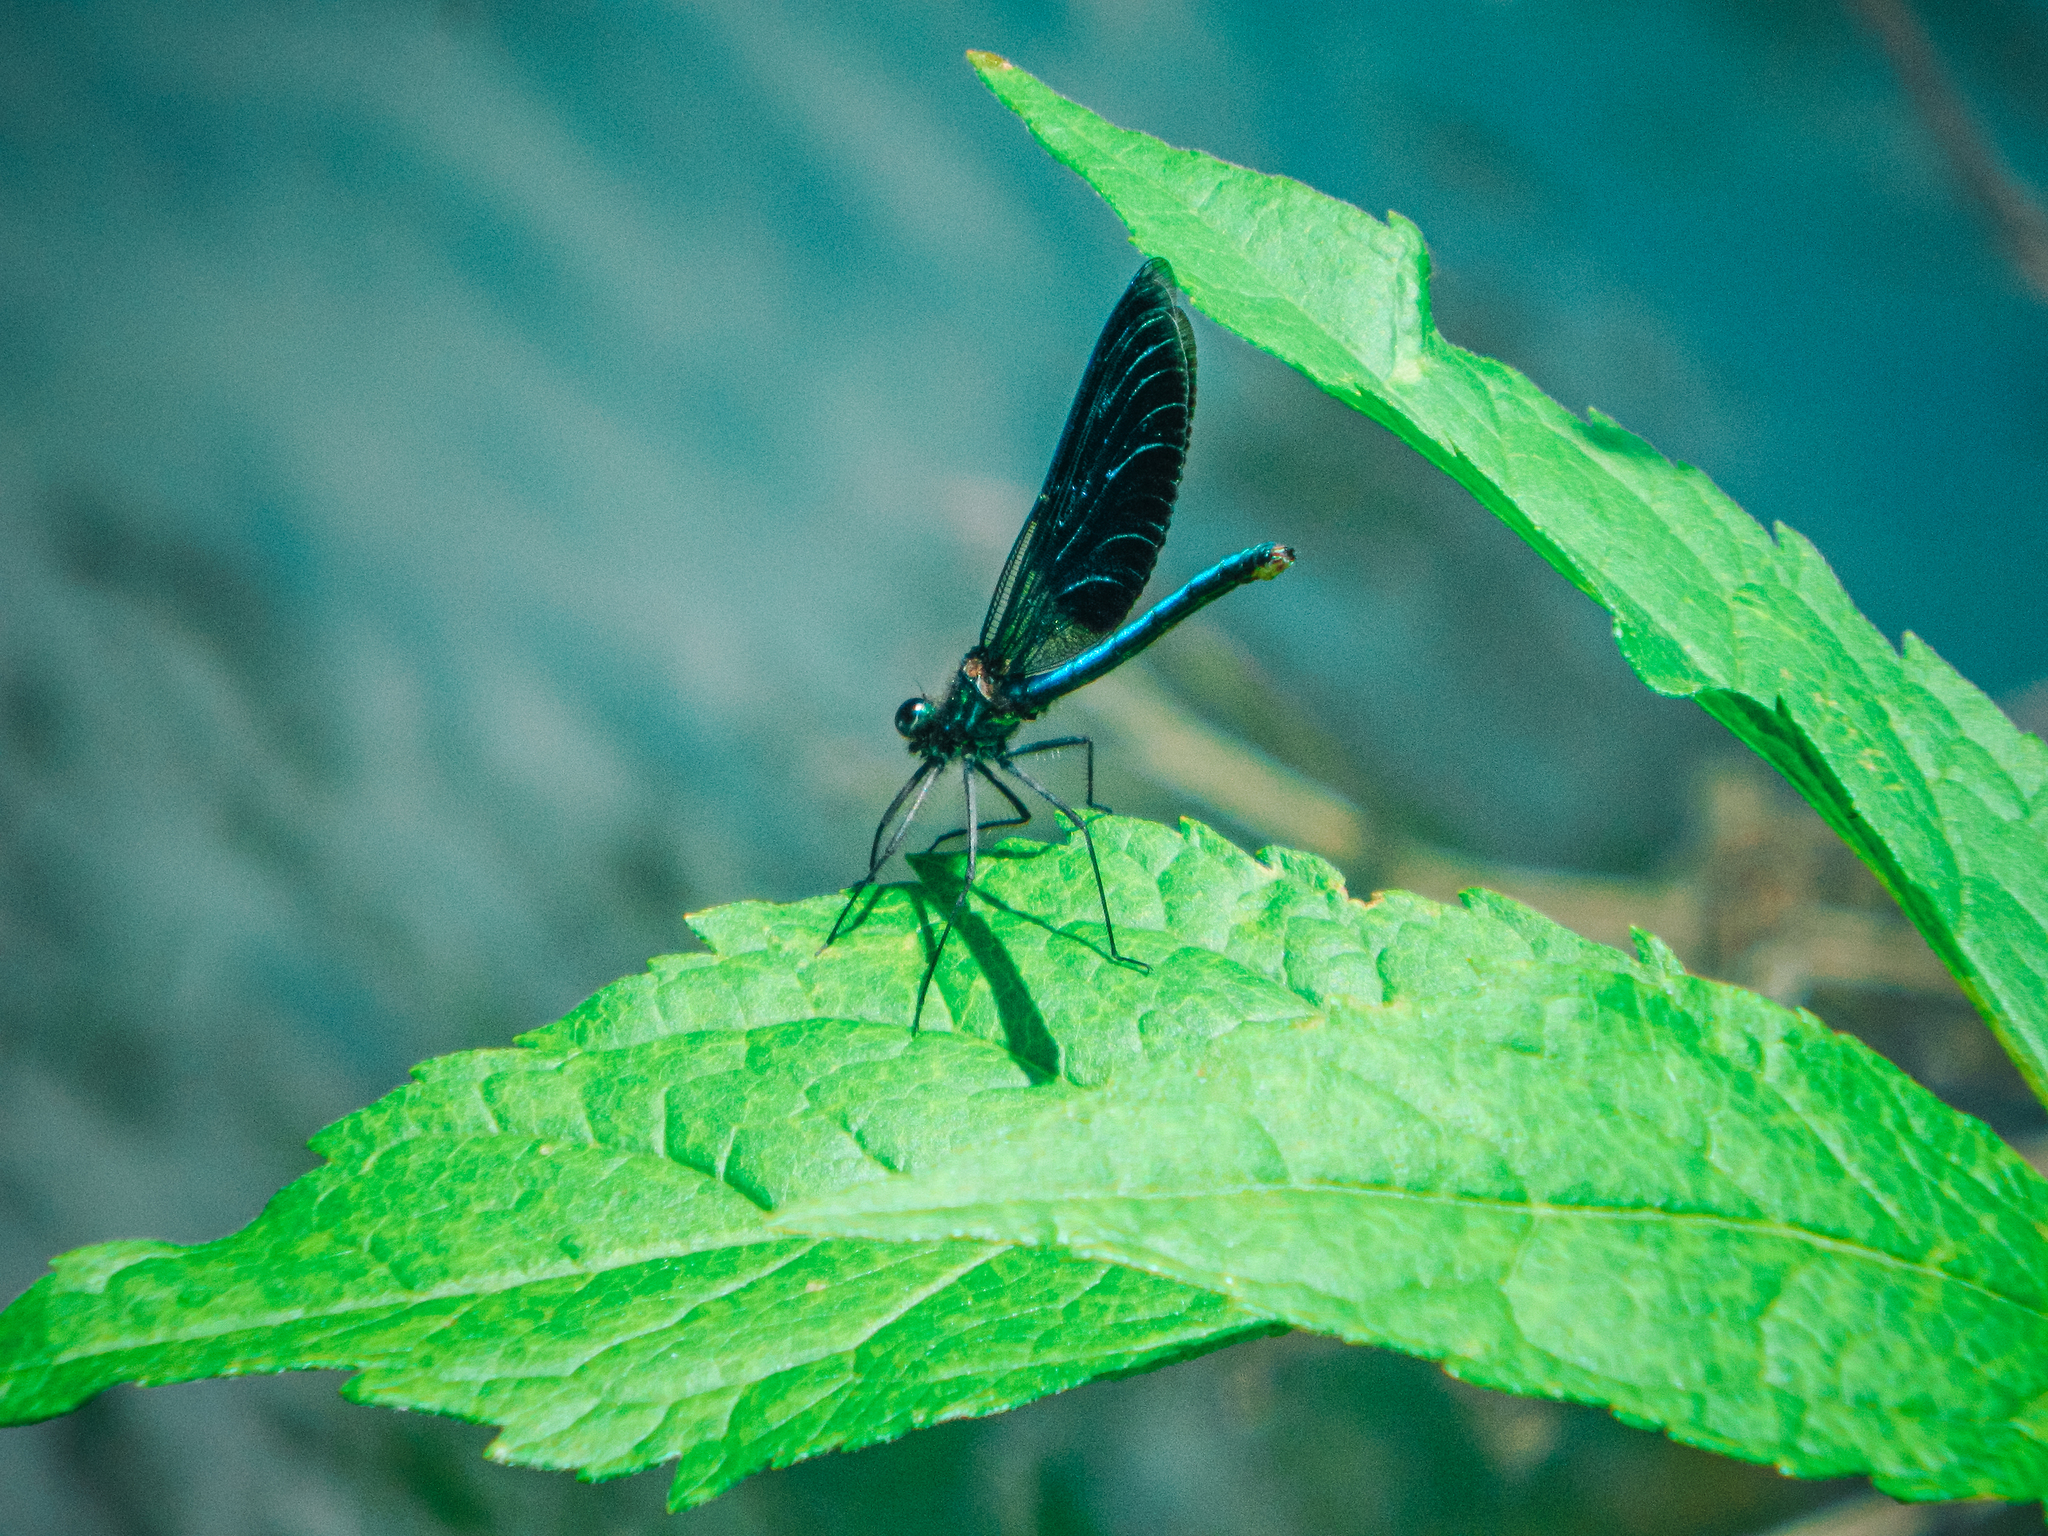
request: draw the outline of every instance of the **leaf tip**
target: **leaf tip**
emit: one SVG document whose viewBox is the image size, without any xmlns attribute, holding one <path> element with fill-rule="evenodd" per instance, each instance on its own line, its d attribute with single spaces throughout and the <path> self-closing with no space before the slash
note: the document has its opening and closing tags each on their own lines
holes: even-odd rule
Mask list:
<svg viewBox="0 0 2048 1536">
<path fill-rule="evenodd" d="M 1006 58 L 993 52 L 969 48 L 966 52 L 966 57 L 972 67 L 984 75 L 996 72 L 1013 70 L 1015 66 Z"/>
<path fill-rule="evenodd" d="M 1663 939 L 1639 927 L 1631 926 L 1630 933 L 1638 963 L 1666 977 L 1682 977 L 1686 974 L 1683 962 Z"/>
</svg>

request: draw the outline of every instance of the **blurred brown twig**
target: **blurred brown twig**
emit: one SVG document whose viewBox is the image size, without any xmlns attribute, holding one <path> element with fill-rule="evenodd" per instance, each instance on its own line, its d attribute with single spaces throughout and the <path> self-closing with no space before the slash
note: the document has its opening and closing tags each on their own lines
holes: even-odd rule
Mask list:
<svg viewBox="0 0 2048 1536">
<path fill-rule="evenodd" d="M 1915 109 L 1972 198 L 1987 215 L 2007 256 L 2035 296 L 2048 301 L 2048 212 L 2003 157 L 1950 77 L 1920 19 L 1905 0 L 1849 0 L 1850 6 L 1876 34 Z"/>
</svg>

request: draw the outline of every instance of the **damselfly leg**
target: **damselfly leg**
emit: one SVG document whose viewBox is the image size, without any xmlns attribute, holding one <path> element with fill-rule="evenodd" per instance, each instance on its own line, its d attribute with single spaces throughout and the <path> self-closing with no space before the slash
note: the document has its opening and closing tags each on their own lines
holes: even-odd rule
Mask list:
<svg viewBox="0 0 2048 1536">
<path fill-rule="evenodd" d="M 866 874 L 853 888 L 820 949 L 821 953 L 836 940 L 861 897 L 873 884 L 880 870 L 896 852 L 908 834 L 910 827 L 944 764 L 943 759 L 927 758 L 897 794 L 878 823 L 871 846 L 871 858 Z M 882 839 L 900 810 L 901 818 L 885 847 Z"/>
<path fill-rule="evenodd" d="M 1007 800 L 1016 814 L 1011 817 L 978 823 L 975 830 L 979 832 L 1025 826 L 1033 819 L 1029 808 L 1006 786 L 978 762 L 970 762 L 971 769 L 979 773 L 983 779 Z M 927 853 L 936 852 L 944 842 L 967 835 L 968 829 L 960 826 L 938 836 L 927 849 Z"/>
<path fill-rule="evenodd" d="M 1094 790 L 1094 743 L 1090 737 L 1071 736 L 1032 743 L 1007 754 L 1001 761 L 1006 765 L 1020 758 L 1078 746 L 1085 749 L 1085 780 L 1086 796 L 1084 803 L 1087 808 L 1107 812 L 1110 808 L 1096 801 Z"/>
<path fill-rule="evenodd" d="M 1087 821 L 1032 776 L 1016 765 L 1015 758 L 1047 746 L 1072 743 L 1049 743 L 997 760 L 999 766 L 1037 793 L 1070 821 L 1081 833 L 1089 856 L 1102 912 L 1110 957 L 1117 963 L 1148 972 L 1151 967 L 1146 962 L 1124 955 L 1118 948 L 1096 847 Z M 1092 809 L 1092 742 L 1089 742 L 1089 803 Z"/>
</svg>

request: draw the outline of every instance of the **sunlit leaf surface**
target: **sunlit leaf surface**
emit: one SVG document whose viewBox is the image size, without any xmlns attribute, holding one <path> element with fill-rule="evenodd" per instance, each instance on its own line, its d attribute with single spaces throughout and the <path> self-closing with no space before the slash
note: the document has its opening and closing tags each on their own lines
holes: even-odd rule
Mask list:
<svg viewBox="0 0 2048 1536">
<path fill-rule="evenodd" d="M 1474 1381 L 1607 1403 L 1689 1440 L 1810 1473 L 1870 1470 L 1897 1492 L 2039 1496 L 2048 1474 L 2029 1407 L 2048 1386 L 2044 1186 L 1981 1126 L 1948 1110 L 1858 1043 L 1756 997 L 1685 976 L 1651 940 L 1633 961 L 1496 897 L 1447 908 L 1402 895 L 1359 904 L 1320 860 L 1278 852 L 1256 861 L 1209 833 L 1105 817 L 1094 825 L 1121 940 L 1151 971 L 1109 962 L 1084 853 L 1018 842 L 992 855 L 915 1036 L 907 1026 L 937 907 L 957 888 L 958 862 L 925 861 L 927 886 L 886 889 L 851 936 L 818 954 L 836 904 L 735 905 L 696 920 L 716 953 L 666 957 L 513 1048 L 451 1055 L 315 1141 L 326 1165 L 283 1191 L 247 1230 L 199 1248 L 123 1242 L 76 1251 L 0 1317 L 0 1413 L 15 1422 L 61 1413 L 109 1384 L 321 1367 L 353 1371 L 352 1397 L 499 1424 L 498 1457 L 605 1477 L 676 1459 L 675 1502 L 695 1503 L 759 1467 L 1016 1404 L 1100 1375 L 1148 1368 L 1290 1323 L 1441 1358 Z"/>
</svg>

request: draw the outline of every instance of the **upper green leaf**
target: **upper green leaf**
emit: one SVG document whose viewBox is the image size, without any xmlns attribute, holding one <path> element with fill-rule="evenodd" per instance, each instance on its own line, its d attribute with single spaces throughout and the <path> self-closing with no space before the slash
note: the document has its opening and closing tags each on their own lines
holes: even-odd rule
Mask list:
<svg viewBox="0 0 2048 1536">
<path fill-rule="evenodd" d="M 1948 1110 L 1858 1043 L 1766 1001 L 1686 976 L 1653 940 L 1633 962 L 1496 896 L 1451 909 L 1406 896 L 1356 903 L 1321 860 L 1276 852 L 1257 862 L 1208 832 L 1105 818 L 1092 823 L 1123 947 L 1151 963 L 1148 974 L 1109 961 L 1085 851 L 1019 843 L 993 850 L 915 1036 L 907 1026 L 936 907 L 957 889 L 958 860 L 924 861 L 929 890 L 885 889 L 851 935 L 819 954 L 836 902 L 732 906 L 696 920 L 718 953 L 664 958 L 511 1049 L 448 1056 L 315 1141 L 324 1161 L 238 1235 L 194 1248 L 123 1242 L 78 1251 L 0 1315 L 0 1417 L 16 1422 L 65 1411 L 107 1384 L 303 1368 L 352 1370 L 351 1396 L 501 1424 L 495 1456 L 604 1476 L 678 1458 L 675 1503 L 698 1502 L 753 1469 L 1171 1360 L 1287 1323 L 1436 1356 L 1478 1382 L 1600 1402 L 1694 1442 L 1810 1473 L 1869 1471 L 1898 1493 L 2035 1497 L 2048 1490 L 2041 1403 L 2048 1381 L 2048 1188 L 1981 1126 Z"/>
<path fill-rule="evenodd" d="M 2037 1093 L 2048 1101 L 2048 747 L 2026 734 L 1912 634 L 1898 652 L 1856 610 L 1814 546 L 1783 525 L 1772 537 L 1697 470 L 1671 461 L 1598 411 L 1581 421 L 1511 368 L 1446 343 L 1430 321 L 1427 254 L 1415 226 L 1393 213 L 1385 223 L 1313 189 L 1117 128 L 992 54 L 970 54 L 977 71 L 1055 157 L 1089 180 L 1130 228 L 1134 244 L 1171 261 L 1181 284 L 1205 313 L 1392 430 L 1459 481 L 1612 615 L 1623 652 L 1645 682 L 1664 693 L 1692 696 L 1788 778 L 1873 869 L 1979 1005 Z"/>
</svg>

